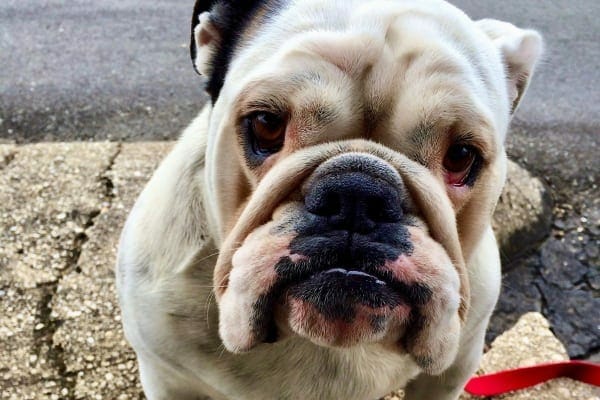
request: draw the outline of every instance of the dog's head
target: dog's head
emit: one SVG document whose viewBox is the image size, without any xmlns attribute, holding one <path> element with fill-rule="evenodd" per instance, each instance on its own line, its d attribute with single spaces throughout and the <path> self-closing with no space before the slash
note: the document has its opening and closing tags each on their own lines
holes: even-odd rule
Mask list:
<svg viewBox="0 0 600 400">
<path fill-rule="evenodd" d="M 456 355 L 461 327 L 469 308 L 468 260 L 488 224 L 505 178 L 504 140 L 510 117 L 526 88 L 542 46 L 538 33 L 493 20 L 474 22 L 453 6 L 441 1 L 270 1 L 196 3 L 193 20 L 191 49 L 195 68 L 206 77 L 211 101 L 206 160 L 206 201 L 211 230 L 221 250 L 213 277 L 220 316 L 220 334 L 226 349 L 237 353 L 294 334 L 325 346 L 348 346 L 376 342 L 395 351 L 408 352 L 423 369 L 434 374 L 446 369 Z"/>
</svg>

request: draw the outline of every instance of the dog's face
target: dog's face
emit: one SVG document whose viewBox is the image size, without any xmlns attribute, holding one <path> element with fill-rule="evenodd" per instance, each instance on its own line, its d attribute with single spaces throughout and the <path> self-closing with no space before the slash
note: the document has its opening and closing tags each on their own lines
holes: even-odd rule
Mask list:
<svg viewBox="0 0 600 400">
<path fill-rule="evenodd" d="M 538 34 L 490 19 L 476 23 L 450 5 L 435 1 L 297 1 L 243 2 L 234 6 L 225 1 L 210 8 L 199 1 L 193 18 L 192 55 L 196 68 L 207 77 L 212 104 L 206 160 L 207 212 L 220 253 L 214 274 L 215 292 L 219 304 L 220 334 L 226 349 L 236 352 L 248 351 L 258 344 L 298 335 L 320 345 L 343 347 L 376 342 L 397 352 L 408 352 L 423 369 L 434 374 L 443 370 L 455 359 L 461 328 L 469 308 L 468 260 L 489 221 L 505 177 L 504 139 L 510 117 L 526 87 L 542 45 Z"/>
</svg>

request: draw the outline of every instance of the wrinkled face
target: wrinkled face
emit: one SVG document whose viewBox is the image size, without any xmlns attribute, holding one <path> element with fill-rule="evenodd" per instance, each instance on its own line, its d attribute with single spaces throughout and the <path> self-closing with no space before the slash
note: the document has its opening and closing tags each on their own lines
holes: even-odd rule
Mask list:
<svg viewBox="0 0 600 400">
<path fill-rule="evenodd" d="M 207 155 L 208 206 L 221 246 L 215 273 L 215 289 L 220 311 L 220 334 L 228 351 L 247 351 L 260 344 L 298 335 L 319 345 L 344 347 L 377 342 L 393 351 L 408 352 L 423 369 L 436 373 L 447 367 L 456 354 L 461 324 L 468 312 L 469 292 L 465 264 L 488 222 L 504 178 L 503 140 L 510 113 L 506 79 L 499 55 L 489 39 L 467 17 L 455 10 L 416 4 L 411 6 L 368 6 L 328 10 L 319 4 L 288 9 L 252 31 L 253 39 L 237 52 L 212 112 Z M 320 26 L 326 18 L 336 18 L 326 29 Z"/>
</svg>

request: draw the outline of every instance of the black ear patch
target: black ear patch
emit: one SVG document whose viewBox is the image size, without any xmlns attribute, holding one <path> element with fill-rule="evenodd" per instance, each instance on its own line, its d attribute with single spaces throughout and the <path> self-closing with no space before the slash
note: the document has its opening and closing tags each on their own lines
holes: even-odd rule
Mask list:
<svg viewBox="0 0 600 400">
<path fill-rule="evenodd" d="M 267 7 L 272 11 L 271 1 L 264 0 L 197 0 L 194 7 L 191 26 L 190 55 L 194 63 L 197 51 L 194 38 L 194 29 L 199 24 L 198 16 L 205 11 L 211 11 L 210 19 L 220 34 L 220 41 L 210 61 L 212 73 L 207 77 L 206 90 L 214 104 L 218 97 L 224 81 L 234 51 L 250 21 L 255 17 L 259 9 Z"/>
</svg>

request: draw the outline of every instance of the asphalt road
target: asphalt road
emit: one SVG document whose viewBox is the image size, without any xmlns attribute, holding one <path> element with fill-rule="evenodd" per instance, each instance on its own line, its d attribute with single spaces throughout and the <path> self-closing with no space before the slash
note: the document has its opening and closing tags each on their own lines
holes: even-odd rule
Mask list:
<svg viewBox="0 0 600 400">
<path fill-rule="evenodd" d="M 0 137 L 11 138 L 21 141 L 90 139 L 156 139 L 173 138 L 200 108 L 204 101 L 200 78 L 193 70 L 188 56 L 189 26 L 193 1 L 85 0 L 1 0 L 0 6 L 0 117 L 3 121 L 0 127 Z"/>
<path fill-rule="evenodd" d="M 188 55 L 189 23 L 193 1 L 167 0 L 150 1 L 128 0 L 69 0 L 3 0 L 0 4 L 0 137 L 24 141 L 81 139 L 106 139 L 173 138 L 204 102 L 200 78 L 193 72 Z M 518 0 L 456 0 L 456 4 L 474 18 L 493 17 L 540 30 L 546 39 L 547 47 L 546 57 L 516 118 L 517 125 L 540 128 L 557 127 L 568 132 L 599 130 L 600 68 L 596 67 L 600 58 L 600 2 L 596 0 L 549 0 L 530 2 Z"/>
</svg>

